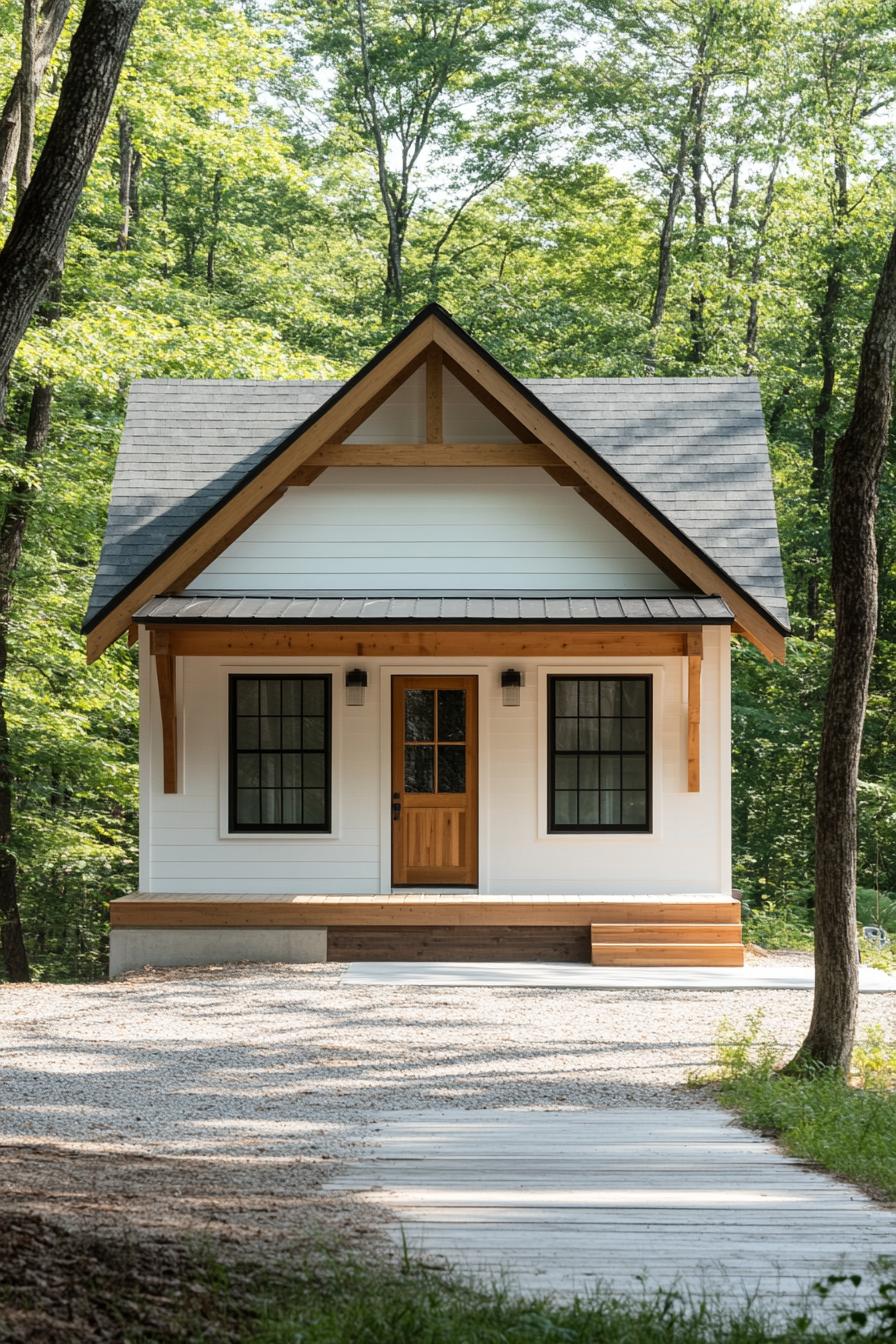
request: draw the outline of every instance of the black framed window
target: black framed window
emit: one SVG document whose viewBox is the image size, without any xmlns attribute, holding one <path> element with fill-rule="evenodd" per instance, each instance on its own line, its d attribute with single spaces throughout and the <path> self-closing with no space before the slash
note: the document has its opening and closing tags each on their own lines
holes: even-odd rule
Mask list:
<svg viewBox="0 0 896 1344">
<path fill-rule="evenodd" d="M 238 675 L 229 678 L 229 827 L 231 831 L 276 832 L 328 832 L 331 828 L 331 677 L 324 675 Z"/>
<path fill-rule="evenodd" d="M 550 832 L 648 832 L 651 827 L 651 676 L 616 676 L 557 676 L 549 678 L 549 807 L 548 828 Z"/>
</svg>

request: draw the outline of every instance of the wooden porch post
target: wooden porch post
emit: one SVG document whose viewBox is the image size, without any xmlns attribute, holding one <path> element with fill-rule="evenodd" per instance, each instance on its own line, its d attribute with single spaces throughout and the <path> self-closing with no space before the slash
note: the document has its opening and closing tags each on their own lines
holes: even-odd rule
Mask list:
<svg viewBox="0 0 896 1344">
<path fill-rule="evenodd" d="M 166 794 L 176 793 L 178 788 L 177 771 L 177 752 L 178 742 L 176 708 L 176 657 L 171 651 L 171 638 L 167 631 L 161 630 L 153 633 L 152 651 L 155 663 L 161 715 L 163 756 L 163 790 Z"/>
<path fill-rule="evenodd" d="M 702 655 L 702 633 L 688 633 L 687 640 L 688 672 L 688 715 L 687 760 L 688 792 L 700 792 L 700 730 Z"/>
</svg>

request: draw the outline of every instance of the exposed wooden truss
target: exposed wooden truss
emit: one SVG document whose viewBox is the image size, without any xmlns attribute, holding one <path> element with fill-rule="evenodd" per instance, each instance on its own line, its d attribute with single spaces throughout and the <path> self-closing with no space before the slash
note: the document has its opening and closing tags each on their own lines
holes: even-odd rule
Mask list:
<svg viewBox="0 0 896 1344">
<path fill-rule="evenodd" d="M 308 471 L 316 468 L 425 466 L 430 467 L 548 467 L 557 462 L 556 455 L 539 443 L 450 443 L 431 441 L 424 443 L 365 443 L 329 444 L 316 451 L 300 471 Z"/>
</svg>

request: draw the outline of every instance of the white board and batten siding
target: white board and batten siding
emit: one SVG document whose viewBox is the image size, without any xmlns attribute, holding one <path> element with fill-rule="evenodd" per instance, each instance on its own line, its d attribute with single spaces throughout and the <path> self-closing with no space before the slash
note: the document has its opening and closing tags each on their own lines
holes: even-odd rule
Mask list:
<svg viewBox="0 0 896 1344">
<path fill-rule="evenodd" d="M 437 667 L 418 659 L 311 660 L 186 658 L 178 661 L 181 728 L 180 794 L 163 794 L 158 700 L 145 633 L 141 637 L 141 890 L 167 892 L 373 893 L 390 890 L 390 677 L 402 673 L 469 673 L 479 677 L 480 721 L 480 891 L 501 894 L 641 894 L 730 892 L 729 634 L 726 627 L 706 627 L 703 677 L 700 792 L 687 793 L 685 660 L 679 657 L 584 660 L 445 659 Z M 227 832 L 227 675 L 252 670 L 323 671 L 333 676 L 333 834 L 328 836 L 229 836 Z M 547 676 L 568 673 L 646 672 L 653 676 L 653 834 L 560 835 L 547 833 Z M 370 681 L 364 707 L 345 706 L 344 675 L 357 661 L 367 669 Z M 519 708 L 503 707 L 499 672 L 510 660 L 525 673 Z"/>
<path fill-rule="evenodd" d="M 730 887 L 729 633 L 726 627 L 705 629 L 700 793 L 686 792 L 686 678 L 684 658 L 572 660 L 528 659 L 356 660 L 178 659 L 180 738 L 179 794 L 163 794 L 159 710 L 146 633 L 141 634 L 141 890 L 161 892 L 375 893 L 390 890 L 390 676 L 441 671 L 479 677 L 480 726 L 480 892 L 498 894 L 604 894 L 729 893 Z M 197 578 L 192 589 L 203 592 L 520 591 L 669 590 L 671 582 L 570 489 L 536 469 L 342 468 L 327 471 L 310 487 L 291 489 Z M 328 672 L 333 678 L 333 834 L 232 836 L 227 833 L 227 685 L 230 672 L 279 670 Z M 552 673 L 642 672 L 653 676 L 653 832 L 649 835 L 552 835 L 547 833 L 547 677 Z M 414 442 L 424 437 L 423 374 L 420 370 L 351 437 L 360 442 Z M 513 441 L 513 435 L 447 374 L 445 390 L 445 441 Z M 365 706 L 349 708 L 344 703 L 344 672 L 360 660 L 370 680 Z M 499 673 L 510 661 L 526 675 L 519 708 L 502 706 Z"/>
</svg>

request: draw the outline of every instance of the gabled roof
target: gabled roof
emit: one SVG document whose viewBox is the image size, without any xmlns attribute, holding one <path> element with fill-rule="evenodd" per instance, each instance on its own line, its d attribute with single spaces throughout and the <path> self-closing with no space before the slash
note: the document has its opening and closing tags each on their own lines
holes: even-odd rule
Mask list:
<svg viewBox="0 0 896 1344">
<path fill-rule="evenodd" d="M 432 304 L 348 383 L 327 381 L 169 380 L 138 381 L 132 386 L 99 569 L 83 630 L 92 632 L 134 592 L 135 607 L 149 595 L 145 586 L 156 569 L 267 471 L 319 422 L 327 422 L 384 360 L 391 370 L 414 333 L 419 356 L 424 323 L 456 356 L 458 351 L 503 387 L 541 423 L 555 428 L 586 461 L 598 464 L 610 484 L 659 521 L 663 528 L 748 602 L 781 635 L 789 629 L 766 439 L 757 382 L 752 378 L 514 379 L 442 310 Z"/>
</svg>

